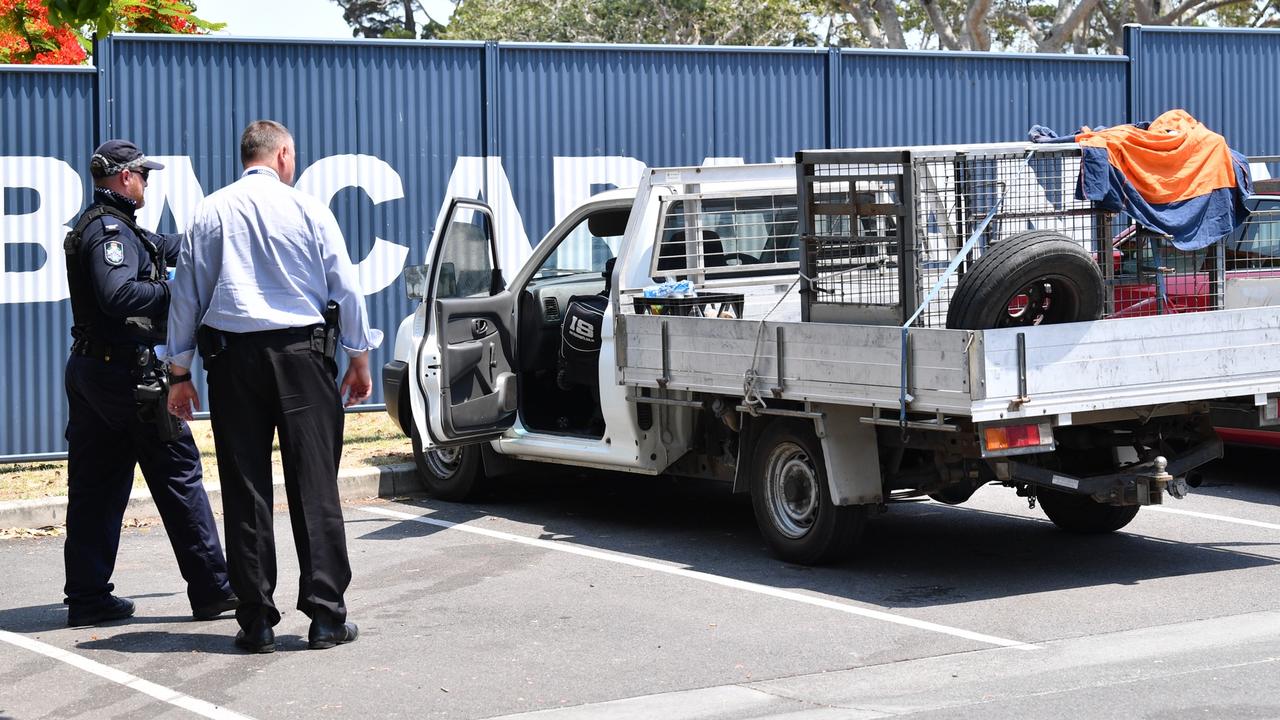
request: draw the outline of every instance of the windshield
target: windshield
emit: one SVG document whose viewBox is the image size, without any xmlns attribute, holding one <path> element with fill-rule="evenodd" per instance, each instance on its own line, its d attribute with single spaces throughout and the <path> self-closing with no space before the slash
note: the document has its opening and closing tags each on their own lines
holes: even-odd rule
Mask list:
<svg viewBox="0 0 1280 720">
<path fill-rule="evenodd" d="M 586 273 L 599 274 L 603 271 L 608 260 L 614 258 L 620 245 L 630 209 L 611 209 L 593 213 L 575 226 L 559 243 L 556 248 L 543 262 L 534 275 L 535 279 L 558 277 Z"/>
</svg>

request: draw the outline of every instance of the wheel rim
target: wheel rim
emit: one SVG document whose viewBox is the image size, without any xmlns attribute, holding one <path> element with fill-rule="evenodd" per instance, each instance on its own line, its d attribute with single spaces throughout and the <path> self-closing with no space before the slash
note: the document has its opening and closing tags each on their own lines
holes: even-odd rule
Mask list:
<svg viewBox="0 0 1280 720">
<path fill-rule="evenodd" d="M 796 539 L 805 536 L 812 528 L 817 518 L 821 493 L 818 475 L 808 451 L 794 443 L 782 443 L 770 454 L 766 467 L 768 509 L 774 526 L 785 538 Z"/>
<path fill-rule="evenodd" d="M 1029 326 L 1073 321 L 1077 319 L 1079 300 L 1077 289 L 1063 278 L 1052 276 L 1041 276 L 1030 281 L 1012 295 L 1006 303 L 1005 312 L 1001 317 L 997 327 Z"/>
<path fill-rule="evenodd" d="M 462 461 L 462 449 L 458 448 L 430 449 L 425 454 L 425 459 L 432 473 L 440 479 L 448 479 L 458 472 Z"/>
</svg>

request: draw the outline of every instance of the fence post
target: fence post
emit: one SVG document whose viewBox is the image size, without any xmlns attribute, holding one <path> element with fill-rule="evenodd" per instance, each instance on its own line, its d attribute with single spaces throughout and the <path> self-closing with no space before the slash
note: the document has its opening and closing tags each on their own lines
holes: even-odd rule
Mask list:
<svg viewBox="0 0 1280 720">
<path fill-rule="evenodd" d="M 500 114 L 500 47 L 496 41 L 485 41 L 482 68 L 482 156 L 482 185 L 487 198 L 492 198 L 490 183 L 490 158 L 501 157 Z"/>
<path fill-rule="evenodd" d="M 1123 51 L 1128 60 L 1126 64 L 1126 123 L 1132 123 L 1139 122 L 1141 90 L 1142 52 L 1142 26 L 1137 24 L 1126 24 L 1123 28 Z"/>
<path fill-rule="evenodd" d="M 834 148 L 843 147 L 845 141 L 842 130 L 843 126 L 841 100 L 841 54 L 839 48 L 829 47 L 827 55 L 826 97 L 826 117 L 825 138 L 826 148 Z"/>
<path fill-rule="evenodd" d="M 111 137 L 111 105 L 113 93 L 113 77 L 111 55 L 113 48 L 113 38 L 109 35 L 103 39 L 95 38 L 92 44 L 92 55 L 93 63 L 97 70 L 93 89 L 94 137 L 91 147 L 96 147 L 106 139 Z"/>
</svg>

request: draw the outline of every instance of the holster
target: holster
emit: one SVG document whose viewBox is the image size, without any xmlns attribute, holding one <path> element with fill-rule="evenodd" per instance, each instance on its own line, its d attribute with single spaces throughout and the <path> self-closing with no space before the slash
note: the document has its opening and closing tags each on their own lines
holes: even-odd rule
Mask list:
<svg viewBox="0 0 1280 720">
<path fill-rule="evenodd" d="M 135 375 L 137 379 L 135 390 L 138 417 L 141 422 L 154 424 L 160 441 L 168 442 L 176 439 L 181 435 L 182 429 L 181 421 L 168 411 L 167 400 L 170 386 L 167 368 L 159 362 L 150 348 L 140 347 L 136 356 Z"/>
<path fill-rule="evenodd" d="M 316 328 L 313 332 L 311 340 L 312 344 L 312 349 L 321 354 L 330 361 L 336 361 L 336 357 L 340 331 L 339 320 L 339 314 L 340 306 L 333 301 L 329 301 L 323 314 L 324 320 L 324 326 Z"/>
<path fill-rule="evenodd" d="M 207 367 L 213 361 L 227 348 L 227 338 L 223 332 L 208 326 L 201 325 L 197 332 L 197 348 Z"/>
</svg>

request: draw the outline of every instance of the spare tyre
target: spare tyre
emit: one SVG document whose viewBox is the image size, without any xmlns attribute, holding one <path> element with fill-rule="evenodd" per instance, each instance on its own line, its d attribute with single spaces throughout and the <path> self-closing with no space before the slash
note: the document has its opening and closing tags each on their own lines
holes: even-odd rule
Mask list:
<svg viewBox="0 0 1280 720">
<path fill-rule="evenodd" d="M 1064 323 L 1100 319 L 1104 306 L 1104 282 L 1096 262 L 1078 243 L 1059 233 L 1047 231 L 1028 231 L 999 241 L 973 263 L 957 285 L 948 309 L 946 327 L 956 329 L 984 329 Z"/>
</svg>

